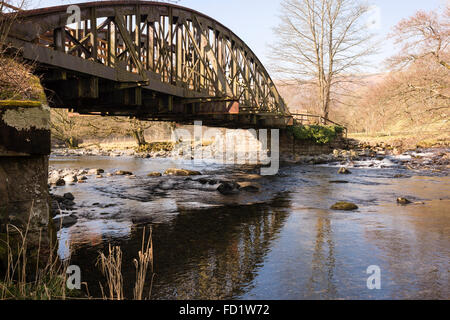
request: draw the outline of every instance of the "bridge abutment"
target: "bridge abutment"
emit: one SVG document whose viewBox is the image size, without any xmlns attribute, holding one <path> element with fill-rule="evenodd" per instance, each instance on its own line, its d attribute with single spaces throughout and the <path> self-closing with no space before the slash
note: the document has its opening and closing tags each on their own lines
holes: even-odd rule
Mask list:
<svg viewBox="0 0 450 320">
<path fill-rule="evenodd" d="M 30 230 L 35 230 L 48 225 L 49 219 L 48 163 L 48 159 L 50 152 L 50 110 L 39 102 L 23 101 L 0 101 L 0 209 L 1 229 L 5 229 L 6 224 L 10 223 L 20 228 L 24 229 L 28 226 Z"/>
<path fill-rule="evenodd" d="M 310 140 L 304 139 L 297 139 L 289 130 L 285 129 L 281 129 L 279 135 L 279 153 L 281 162 L 297 162 L 302 159 L 302 157 L 316 156 L 324 154 L 328 154 L 332 153 L 334 149 L 340 149 L 345 147 L 345 140 L 342 134 L 337 134 L 337 136 L 328 143 L 318 143 Z"/>
</svg>

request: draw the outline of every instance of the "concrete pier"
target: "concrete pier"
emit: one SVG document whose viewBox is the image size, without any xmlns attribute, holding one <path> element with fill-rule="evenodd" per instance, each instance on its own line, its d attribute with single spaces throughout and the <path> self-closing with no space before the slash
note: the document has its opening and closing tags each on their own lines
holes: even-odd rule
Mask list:
<svg viewBox="0 0 450 320">
<path fill-rule="evenodd" d="M 34 101 L 0 101 L 0 212 L 1 230 L 8 222 L 24 229 L 29 221 L 31 229 L 48 226 L 49 218 L 49 195 L 47 182 L 48 176 L 48 159 L 50 152 L 50 112 L 48 107 Z"/>
</svg>

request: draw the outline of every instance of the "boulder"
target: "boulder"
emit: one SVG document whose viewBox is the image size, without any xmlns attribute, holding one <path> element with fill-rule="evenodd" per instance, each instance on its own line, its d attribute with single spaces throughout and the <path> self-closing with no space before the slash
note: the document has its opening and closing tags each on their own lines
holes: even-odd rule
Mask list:
<svg viewBox="0 0 450 320">
<path fill-rule="evenodd" d="M 358 209 L 358 207 L 356 204 L 348 202 L 342 201 L 336 203 L 330 208 L 333 210 L 346 211 L 350 211 Z"/>
<path fill-rule="evenodd" d="M 68 215 L 60 216 L 53 219 L 55 227 L 59 229 L 60 227 L 62 228 L 66 228 L 71 226 L 77 223 L 78 219 L 75 215 L 72 214 Z"/>
<path fill-rule="evenodd" d="M 60 178 L 56 181 L 55 185 L 58 186 L 64 186 L 66 183 L 64 179 Z"/>
<path fill-rule="evenodd" d="M 75 198 L 72 193 L 65 193 L 63 196 L 64 198 L 69 200 L 73 201 Z"/>
<path fill-rule="evenodd" d="M 48 179 L 48 184 L 52 185 L 61 186 L 65 185 L 65 183 L 64 179 L 61 178 L 58 173 L 54 172 Z"/>
<path fill-rule="evenodd" d="M 234 182 L 222 182 L 218 187 L 217 189 L 221 194 L 226 195 L 230 195 L 235 194 L 239 192 L 239 185 Z"/>
<path fill-rule="evenodd" d="M 405 198 L 401 197 L 400 197 L 398 198 L 397 199 L 397 203 L 403 205 L 411 204 L 412 202 L 409 200 Z"/>
<path fill-rule="evenodd" d="M 165 175 L 184 176 L 190 176 L 201 175 L 201 173 L 197 171 L 194 171 L 185 169 L 181 169 L 169 168 L 171 169 L 167 169 L 164 173 Z"/>
<path fill-rule="evenodd" d="M 149 177 L 159 177 L 163 175 L 159 172 L 151 172 L 146 175 Z"/>
<path fill-rule="evenodd" d="M 70 183 L 75 182 L 79 181 L 78 180 L 76 175 L 68 175 L 63 178 L 65 182 Z"/>
</svg>

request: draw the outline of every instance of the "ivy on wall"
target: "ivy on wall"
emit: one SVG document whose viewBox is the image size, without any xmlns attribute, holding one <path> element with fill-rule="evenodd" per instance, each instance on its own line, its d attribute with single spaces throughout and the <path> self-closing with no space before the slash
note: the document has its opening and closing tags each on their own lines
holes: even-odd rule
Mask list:
<svg viewBox="0 0 450 320">
<path fill-rule="evenodd" d="M 296 125 L 298 126 L 293 126 L 287 128 L 288 132 L 292 134 L 296 140 L 305 140 L 312 141 L 318 144 L 326 144 L 332 141 L 343 133 L 344 128 L 340 126 L 328 126 L 312 125 L 302 126 Z"/>
</svg>

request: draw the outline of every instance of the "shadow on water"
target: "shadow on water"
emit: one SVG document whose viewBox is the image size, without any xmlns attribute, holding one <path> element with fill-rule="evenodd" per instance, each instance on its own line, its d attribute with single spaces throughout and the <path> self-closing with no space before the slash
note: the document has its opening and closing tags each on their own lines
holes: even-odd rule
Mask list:
<svg viewBox="0 0 450 320">
<path fill-rule="evenodd" d="M 288 194 L 276 196 L 271 206 L 258 204 L 251 205 L 187 211 L 180 210 L 179 214 L 169 223 L 153 225 L 154 263 L 155 277 L 152 290 L 152 299 L 231 299 L 243 294 L 247 287 L 250 286 L 256 274 L 271 246 L 271 242 L 277 237 L 289 213 L 285 208 L 289 207 Z M 144 225 L 133 227 L 128 239 L 104 239 L 100 245 L 80 250 L 74 249 L 70 263 L 79 265 L 82 270 L 90 270 L 82 274 L 83 281 L 87 282 L 92 296 L 102 296 L 98 282 L 103 276 L 94 266 L 99 250 L 107 251 L 108 243 L 121 246 L 123 253 L 124 292 L 126 297 L 131 298 L 135 279 L 135 270 L 132 262 L 141 246 L 142 230 Z M 148 284 L 145 293 L 150 289 Z"/>
</svg>

